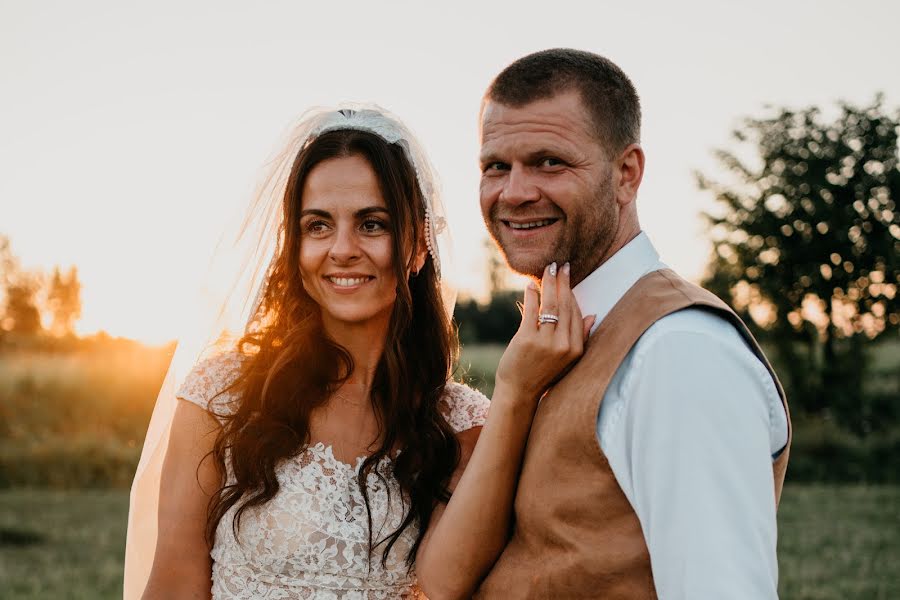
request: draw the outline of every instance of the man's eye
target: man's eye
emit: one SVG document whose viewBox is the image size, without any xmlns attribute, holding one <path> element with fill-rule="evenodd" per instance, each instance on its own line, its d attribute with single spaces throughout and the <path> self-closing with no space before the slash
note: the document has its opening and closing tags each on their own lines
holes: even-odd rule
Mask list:
<svg viewBox="0 0 900 600">
<path fill-rule="evenodd" d="M 496 172 L 501 171 L 505 171 L 509 170 L 509 165 L 505 163 L 499 162 L 488 163 L 488 164 L 484 166 L 483 171 L 485 173 Z"/>
<path fill-rule="evenodd" d="M 541 160 L 540 165 L 543 167 L 556 167 L 561 166 L 565 163 L 559 159 L 552 157 L 546 157 Z"/>
</svg>

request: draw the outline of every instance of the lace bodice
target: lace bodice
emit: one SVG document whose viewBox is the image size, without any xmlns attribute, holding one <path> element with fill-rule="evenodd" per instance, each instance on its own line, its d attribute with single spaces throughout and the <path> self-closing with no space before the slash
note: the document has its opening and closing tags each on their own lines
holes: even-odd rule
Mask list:
<svg viewBox="0 0 900 600">
<path fill-rule="evenodd" d="M 368 525 L 364 500 L 356 478 L 363 459 L 351 466 L 338 460 L 329 446 L 318 442 L 276 468 L 280 488 L 278 494 L 267 504 L 244 511 L 237 539 L 231 527 L 235 506 L 220 520 L 213 549 L 212 595 L 216 600 L 277 599 L 381 600 L 420 597 L 414 573 L 408 573 L 405 558 L 419 531 L 416 526 L 407 527 L 393 547 L 385 565 L 381 561 L 381 551 L 377 548 L 370 565 L 368 559 Z M 232 412 L 239 400 L 231 390 L 212 398 L 234 380 L 242 358 L 237 354 L 224 354 L 195 366 L 176 395 L 221 415 Z M 396 529 L 406 514 L 398 484 L 392 475 L 391 460 L 385 457 L 376 468 L 384 476 L 387 486 L 373 471 L 367 481 L 374 540 L 378 540 Z M 453 381 L 447 385 L 439 408 L 456 433 L 484 424 L 489 403 L 485 395 Z"/>
</svg>

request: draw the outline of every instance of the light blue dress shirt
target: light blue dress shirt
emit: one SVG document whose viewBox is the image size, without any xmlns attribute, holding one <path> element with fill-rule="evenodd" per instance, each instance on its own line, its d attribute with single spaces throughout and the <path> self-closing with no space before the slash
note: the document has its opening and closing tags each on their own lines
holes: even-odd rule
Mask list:
<svg viewBox="0 0 900 600">
<path fill-rule="evenodd" d="M 772 460 L 786 444 L 788 432 L 785 410 L 769 373 L 729 322 L 703 309 L 686 309 L 660 319 L 646 331 L 621 364 L 607 388 L 597 420 L 597 438 L 618 482 L 640 520 L 650 554 L 655 584 L 660 600 L 719 598 L 757 600 L 777 598 L 776 526 Z M 629 288 L 646 274 L 665 267 L 646 234 L 641 233 L 573 289 L 583 315 L 597 314 L 594 330 Z"/>
</svg>

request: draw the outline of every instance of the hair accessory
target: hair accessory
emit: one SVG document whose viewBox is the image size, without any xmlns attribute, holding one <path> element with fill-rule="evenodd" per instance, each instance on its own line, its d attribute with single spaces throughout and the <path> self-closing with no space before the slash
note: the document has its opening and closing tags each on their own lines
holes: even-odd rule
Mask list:
<svg viewBox="0 0 900 600">
<path fill-rule="evenodd" d="M 443 210 L 436 210 L 438 202 L 436 195 L 434 173 L 424 153 L 409 130 L 398 120 L 394 119 L 385 110 L 347 108 L 343 108 L 323 115 L 311 130 L 305 144 L 326 132 L 337 130 L 353 130 L 366 131 L 377 135 L 389 143 L 401 147 L 414 169 L 419 187 L 424 199 L 426 209 L 425 224 L 425 235 L 426 247 L 434 262 L 437 273 L 441 274 L 441 259 L 436 238 L 446 229 L 446 221 L 442 214 Z"/>
</svg>

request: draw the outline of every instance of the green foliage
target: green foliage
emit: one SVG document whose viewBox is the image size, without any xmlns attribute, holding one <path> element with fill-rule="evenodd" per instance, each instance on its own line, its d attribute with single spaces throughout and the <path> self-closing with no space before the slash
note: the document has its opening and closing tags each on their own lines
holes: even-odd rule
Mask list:
<svg viewBox="0 0 900 600">
<path fill-rule="evenodd" d="M 788 473 L 789 482 L 839 482 L 900 483 L 900 421 L 897 414 L 898 378 L 894 375 L 900 368 L 900 344 L 890 340 L 880 340 L 867 346 L 866 352 L 873 357 L 869 360 L 872 376 L 865 383 L 860 408 L 872 414 L 888 415 L 876 429 L 863 436 L 852 432 L 830 417 L 810 416 L 801 411 L 792 413 L 793 429 L 793 440 Z M 503 344 L 472 344 L 463 346 L 459 362 L 458 376 L 490 397 L 493 390 L 496 368 L 505 348 Z M 779 374 L 785 368 L 777 360 L 773 365 Z M 766 354 L 773 354 L 767 345 Z"/>
<path fill-rule="evenodd" d="M 521 321 L 519 306 L 522 296 L 522 292 L 510 289 L 508 283 L 510 272 L 497 246 L 492 240 L 488 239 L 483 244 L 486 259 L 488 288 L 490 293 L 490 301 L 485 305 L 471 298 L 457 302 L 454 312 L 454 318 L 458 327 L 460 341 L 463 345 L 480 344 L 507 344 L 515 334 Z"/>
<path fill-rule="evenodd" d="M 794 431 L 787 477 L 792 482 L 825 482 L 900 483 L 900 426 L 862 436 L 853 433 L 829 419 L 813 418 L 797 415 L 793 422 Z"/>
<path fill-rule="evenodd" d="M 521 321 L 521 315 L 518 308 L 517 302 L 521 300 L 521 292 L 506 290 L 493 293 L 489 303 L 485 305 L 479 303 L 473 299 L 458 302 L 455 308 L 454 317 L 458 325 L 460 341 L 463 345 L 478 343 L 493 343 L 506 344 L 515 334 Z"/>
<path fill-rule="evenodd" d="M 708 216 L 715 248 L 704 285 L 726 299 L 746 315 L 752 309 L 784 367 L 784 378 L 795 406 L 814 415 L 832 415 L 855 432 L 863 434 L 887 422 L 882 414 L 860 409 L 868 357 L 864 349 L 868 341 L 898 330 L 900 315 L 897 287 L 900 283 L 900 237 L 896 201 L 900 194 L 897 148 L 900 114 L 887 114 L 878 98 L 869 108 L 841 104 L 837 118 L 826 122 L 817 107 L 795 112 L 784 108 L 768 119 L 747 119 L 742 130 L 734 133 L 744 155 L 756 153 L 758 165 L 731 152 L 719 151 L 719 162 L 735 179 L 727 185 L 699 176 L 700 187 L 713 192 L 722 212 Z M 896 395 L 891 402 L 876 402 L 869 409 L 896 404 Z"/>
</svg>

